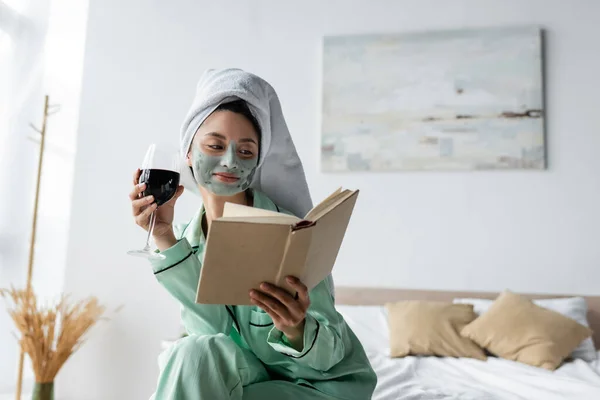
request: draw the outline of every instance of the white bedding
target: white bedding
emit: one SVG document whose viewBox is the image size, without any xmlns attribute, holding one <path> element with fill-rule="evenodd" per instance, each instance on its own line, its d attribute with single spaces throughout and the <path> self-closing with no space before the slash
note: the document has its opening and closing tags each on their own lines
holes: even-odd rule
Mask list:
<svg viewBox="0 0 600 400">
<path fill-rule="evenodd" d="M 393 359 L 384 354 L 371 352 L 368 355 L 378 376 L 378 383 L 373 400 L 420 400 L 439 399 L 482 400 L 562 400 L 566 399 L 581 400 L 600 400 L 600 369 L 597 362 L 590 363 L 580 360 L 569 362 L 553 372 L 498 358 L 489 358 L 486 362 L 470 359 L 463 359 L 424 357 L 409 357 Z"/>
<path fill-rule="evenodd" d="M 413 357 L 389 358 L 389 338 L 385 308 L 377 306 L 337 306 L 338 310 L 361 341 L 374 369 L 378 376 L 378 383 L 373 400 L 510 400 L 600 400 L 600 359 L 590 363 L 582 360 L 569 361 L 553 372 L 520 363 L 492 357 L 485 361 L 462 358 Z"/>
</svg>

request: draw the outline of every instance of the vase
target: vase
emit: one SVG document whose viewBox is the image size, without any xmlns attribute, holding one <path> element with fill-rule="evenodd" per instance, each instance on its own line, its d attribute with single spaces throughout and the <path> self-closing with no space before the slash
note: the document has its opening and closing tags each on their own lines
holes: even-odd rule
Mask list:
<svg viewBox="0 0 600 400">
<path fill-rule="evenodd" d="M 34 386 L 33 391 L 32 400 L 54 400 L 54 382 L 36 382 Z"/>
</svg>

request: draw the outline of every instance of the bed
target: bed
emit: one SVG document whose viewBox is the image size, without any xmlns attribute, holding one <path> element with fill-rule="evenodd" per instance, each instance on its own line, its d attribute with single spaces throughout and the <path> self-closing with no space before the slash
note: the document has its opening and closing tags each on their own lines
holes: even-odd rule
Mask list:
<svg viewBox="0 0 600 400">
<path fill-rule="evenodd" d="M 588 307 L 587 321 L 594 332 L 592 339 L 596 346 L 592 351 L 597 360 L 586 360 L 578 359 L 565 361 L 557 370 L 551 371 L 495 357 L 491 357 L 484 361 L 467 358 L 416 356 L 393 358 L 389 356 L 389 336 L 385 309 L 383 305 L 388 302 L 411 300 L 452 301 L 459 298 L 495 299 L 498 293 L 456 292 L 366 288 L 336 287 L 336 306 L 351 328 L 361 341 L 378 377 L 378 384 L 372 400 L 426 400 L 430 399 L 447 400 L 451 399 L 472 400 L 552 400 L 557 399 L 600 400 L 600 354 L 597 349 L 600 342 L 600 297 L 584 297 Z M 531 299 L 570 297 L 571 296 L 537 295 L 524 295 Z"/>
</svg>

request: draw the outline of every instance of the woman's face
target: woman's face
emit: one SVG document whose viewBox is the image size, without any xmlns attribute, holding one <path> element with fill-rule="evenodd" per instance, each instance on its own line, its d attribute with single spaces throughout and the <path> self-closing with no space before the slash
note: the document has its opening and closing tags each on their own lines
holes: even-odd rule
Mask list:
<svg viewBox="0 0 600 400">
<path fill-rule="evenodd" d="M 193 170 L 197 183 L 215 194 L 221 196 L 232 196 L 245 190 L 249 187 L 258 163 L 259 141 L 258 135 L 251 122 L 244 115 L 224 110 L 212 113 L 202 124 L 196 133 L 187 160 L 188 164 Z"/>
</svg>

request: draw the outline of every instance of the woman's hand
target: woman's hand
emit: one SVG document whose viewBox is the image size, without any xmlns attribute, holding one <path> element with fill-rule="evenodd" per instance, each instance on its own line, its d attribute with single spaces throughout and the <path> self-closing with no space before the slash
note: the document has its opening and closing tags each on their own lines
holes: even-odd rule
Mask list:
<svg viewBox="0 0 600 400">
<path fill-rule="evenodd" d="M 158 208 L 152 196 L 141 197 L 142 193 L 146 188 L 146 184 L 139 184 L 139 180 L 141 173 L 140 168 L 134 172 L 133 179 L 134 188 L 129 195 L 132 205 L 132 211 L 136 224 L 140 226 L 147 231 L 150 224 L 150 217 L 153 211 L 156 210 L 156 217 L 153 232 L 153 237 L 158 249 L 163 250 L 170 247 L 176 243 L 176 239 L 173 230 L 174 207 L 176 200 L 180 197 L 184 190 L 183 186 L 179 186 L 173 198 Z"/>
<path fill-rule="evenodd" d="M 283 333 L 295 349 L 300 350 L 303 348 L 303 340 L 305 319 L 310 303 L 307 287 L 297 278 L 289 276 L 286 279 L 290 286 L 298 292 L 296 297 L 291 296 L 286 290 L 271 284 L 265 283 L 261 284 L 260 290 L 254 290 L 250 291 L 251 302 L 265 311 L 272 319 L 276 328 Z"/>
</svg>

